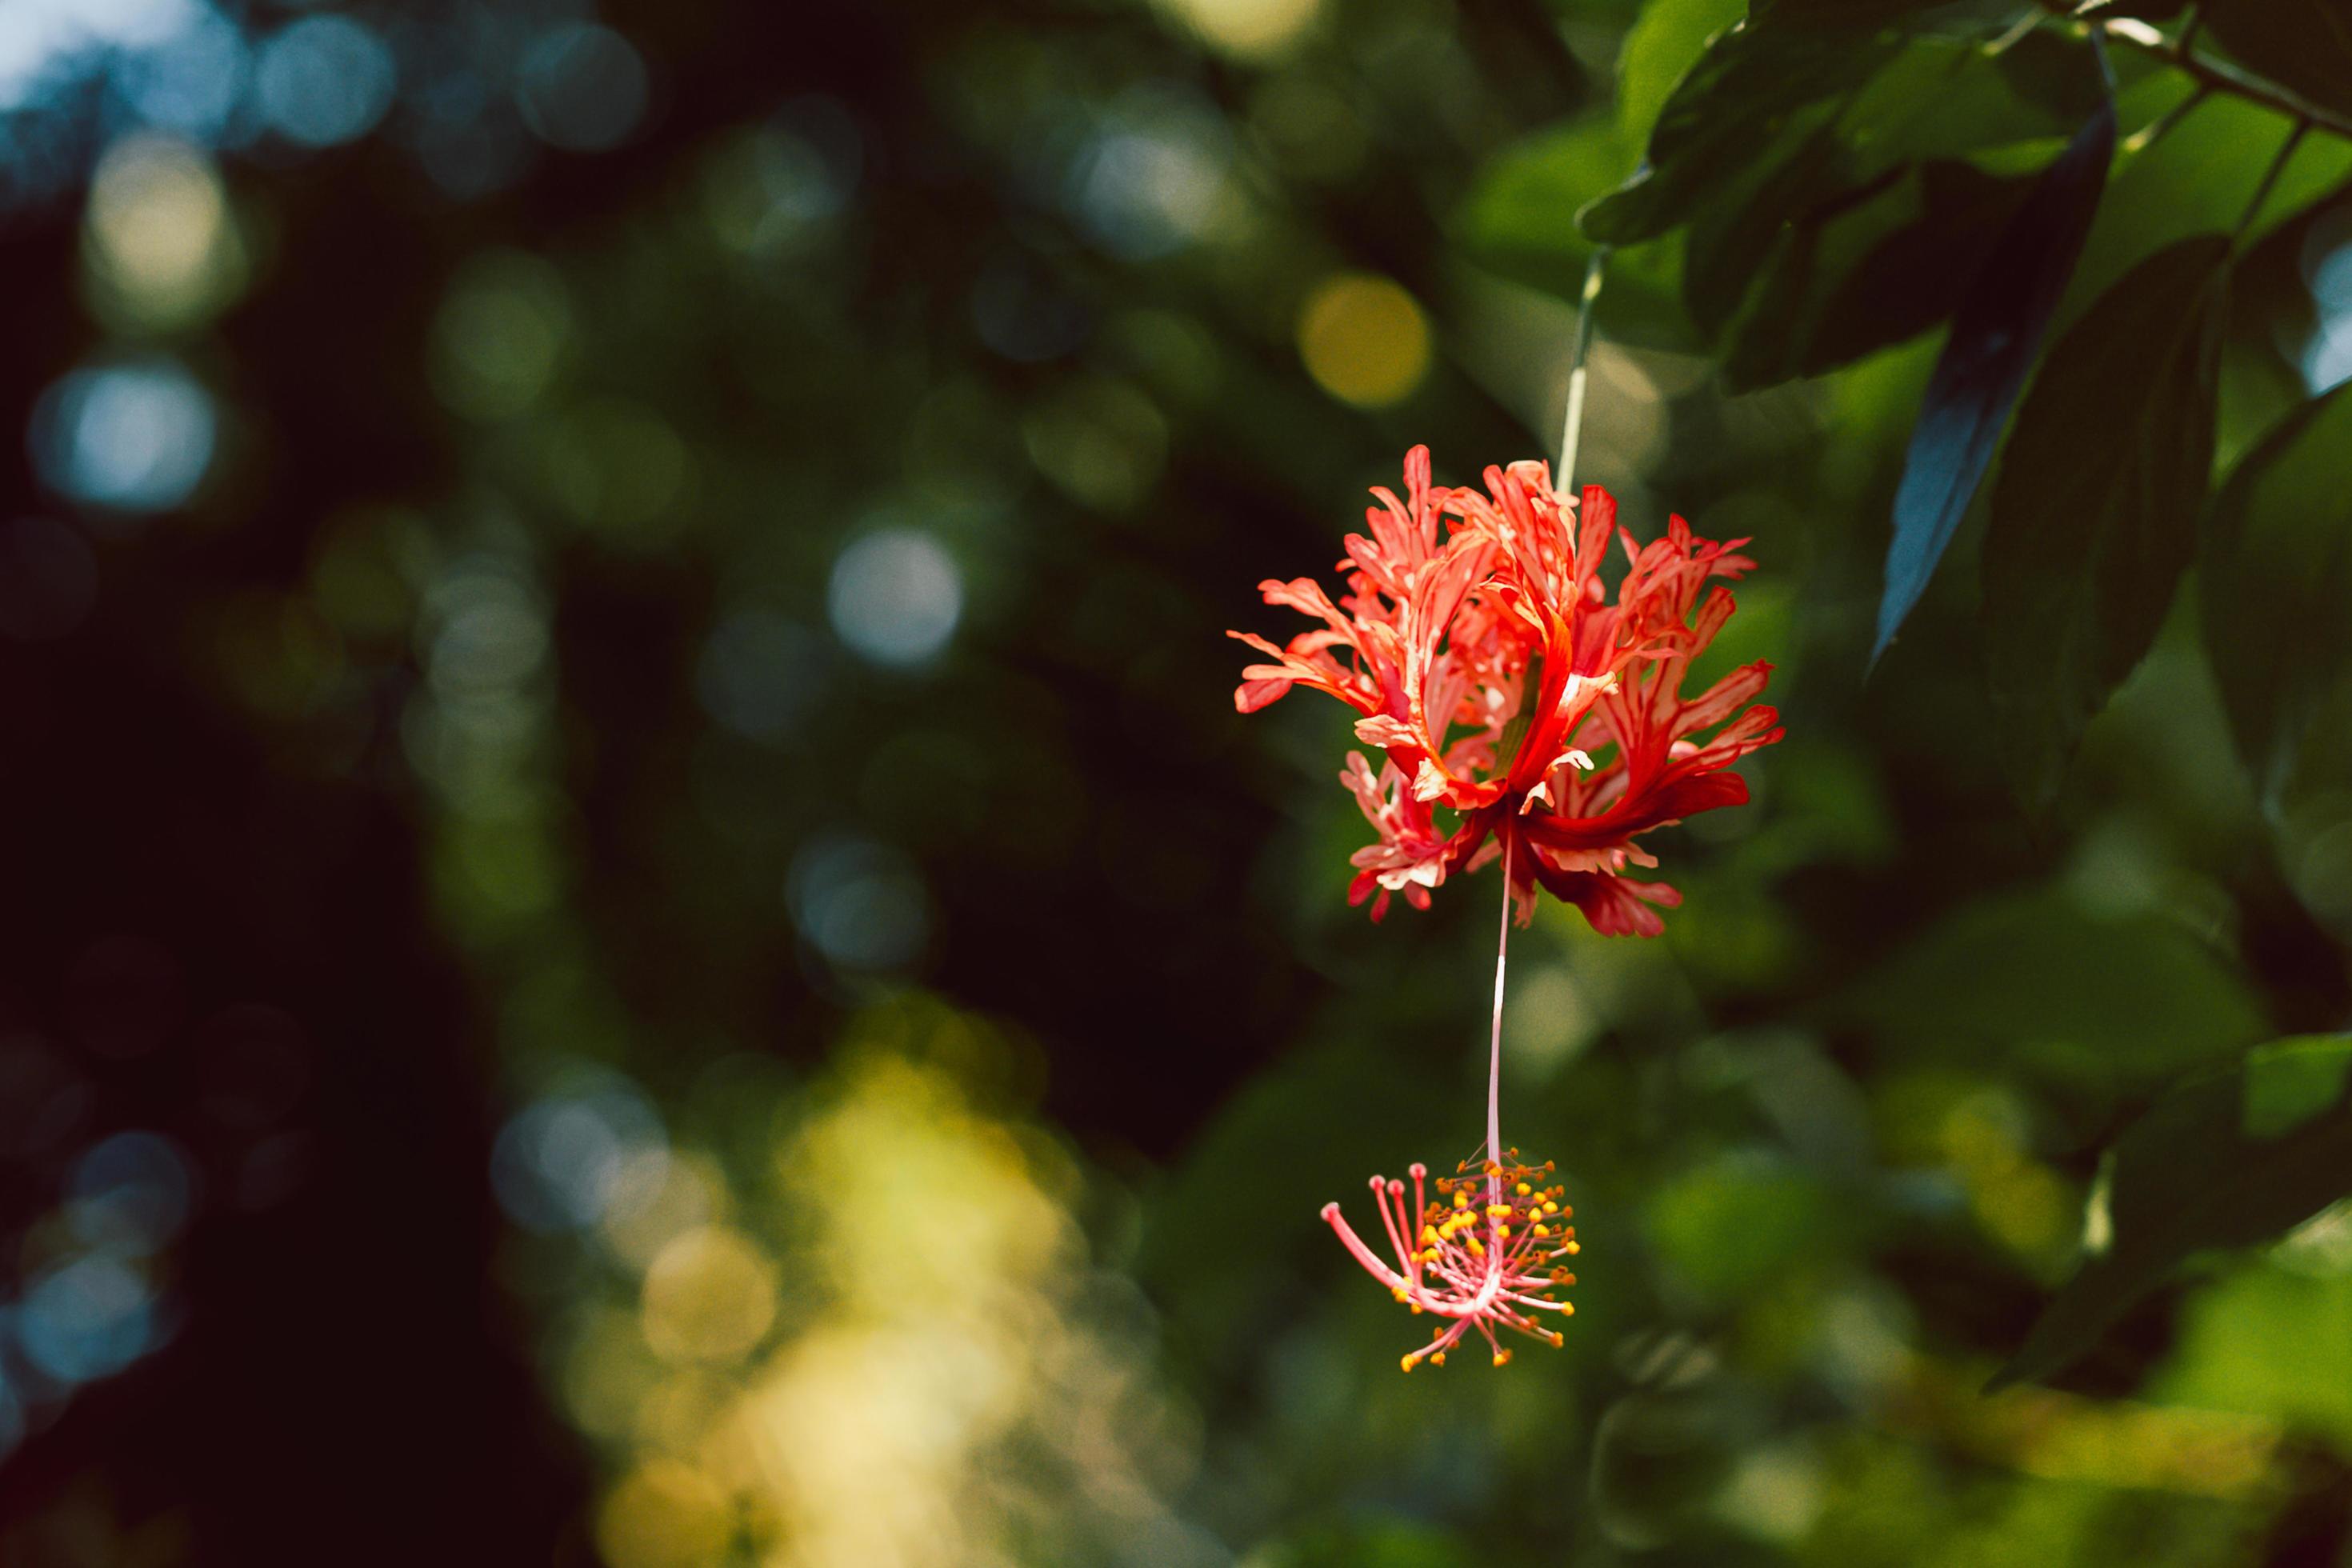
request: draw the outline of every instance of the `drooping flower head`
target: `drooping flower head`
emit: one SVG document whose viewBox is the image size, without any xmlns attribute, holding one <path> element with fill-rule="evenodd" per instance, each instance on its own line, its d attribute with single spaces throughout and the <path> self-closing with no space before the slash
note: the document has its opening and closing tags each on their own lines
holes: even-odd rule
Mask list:
<svg viewBox="0 0 2352 1568">
<path fill-rule="evenodd" d="M 1472 1328 L 1484 1337 L 1498 1367 L 1511 1358 L 1495 1331 L 1505 1328 L 1558 1347 L 1563 1335 L 1542 1321 L 1544 1313 L 1571 1316 L 1575 1309 L 1565 1294 L 1576 1279 L 1559 1261 L 1579 1253 L 1570 1207 L 1561 1204 L 1562 1189 L 1548 1184 L 1553 1165 L 1526 1166 L 1512 1148 L 1498 1161 L 1463 1162 L 1454 1176 L 1435 1181 L 1436 1198 L 1429 1196 L 1426 1166 L 1412 1164 L 1412 1202 L 1407 1205 L 1404 1182 L 1374 1176 L 1370 1184 L 1397 1263 L 1393 1268 L 1354 1233 L 1336 1203 L 1324 1206 L 1322 1216 L 1358 1261 L 1416 1314 L 1430 1313 L 1447 1321 L 1426 1345 L 1401 1358 L 1406 1373 L 1424 1359 L 1443 1366 L 1447 1353 Z"/>
<path fill-rule="evenodd" d="M 1266 657 L 1244 669 L 1235 706 L 1253 712 L 1302 684 L 1327 692 L 1357 710 L 1356 737 L 1384 754 L 1379 768 L 1352 752 L 1342 774 L 1379 838 L 1357 854 L 1350 899 L 1381 918 L 1394 892 L 1421 908 L 1449 875 L 1504 858 L 1518 923 L 1530 921 L 1539 889 L 1577 905 L 1601 934 L 1658 935 L 1677 891 L 1623 873 L 1657 863 L 1639 845 L 1640 835 L 1707 809 L 1745 803 L 1748 787 L 1729 764 L 1782 736 L 1774 708 L 1750 702 L 1766 686 L 1769 664 L 1741 666 L 1695 696 L 1682 692 L 1685 673 L 1735 610 L 1726 582 L 1753 567 L 1738 547 L 1697 538 L 1680 516 L 1646 546 L 1616 526 L 1614 500 L 1591 486 L 1580 500 L 1553 490 L 1548 464 L 1530 460 L 1485 471 L 1485 491 L 1433 486 L 1427 448 L 1415 447 L 1405 458 L 1405 497 L 1377 488 L 1365 534 L 1346 539 L 1345 591 L 1336 604 L 1312 578 L 1261 583 L 1267 604 L 1293 607 L 1320 623 L 1281 647 L 1251 633 L 1230 633 Z M 1627 562 L 1612 602 L 1601 574 L 1612 539 Z"/>
</svg>

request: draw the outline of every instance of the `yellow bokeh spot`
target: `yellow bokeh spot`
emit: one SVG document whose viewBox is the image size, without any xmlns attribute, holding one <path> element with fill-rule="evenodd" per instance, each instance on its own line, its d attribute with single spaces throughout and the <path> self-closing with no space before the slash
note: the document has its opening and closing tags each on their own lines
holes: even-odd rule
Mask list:
<svg viewBox="0 0 2352 1568">
<path fill-rule="evenodd" d="M 598 1550 L 610 1568 L 699 1568 L 725 1561 L 736 1530 L 733 1510 L 725 1492 L 701 1472 L 681 1464 L 656 1459 L 635 1469 L 614 1487 L 600 1510 L 595 1532 Z"/>
<path fill-rule="evenodd" d="M 1325 390 L 1339 400 L 1362 407 L 1384 406 L 1401 401 L 1417 387 L 1428 370 L 1432 343 L 1425 316 L 1409 293 L 1389 279 L 1363 274 L 1342 274 L 1323 281 L 1308 297 L 1297 321 L 1297 345 L 1309 374 Z"/>
<path fill-rule="evenodd" d="M 772 1325 L 778 1305 L 775 1268 L 764 1251 L 738 1231 L 711 1225 L 680 1234 L 661 1250 L 647 1271 L 643 1291 L 642 1321 L 646 1342 L 666 1361 L 731 1360 L 753 1349 Z"/>
<path fill-rule="evenodd" d="M 210 159 L 198 150 L 171 138 L 134 134 L 110 146 L 93 175 L 86 220 L 86 256 L 112 308 L 147 327 L 181 325 L 202 317 L 226 301 L 243 270 L 221 181 Z"/>
<path fill-rule="evenodd" d="M 1314 21 L 1319 10 L 1319 0 L 1164 0 L 1165 7 L 1209 45 L 1228 54 L 1245 58 L 1262 59 L 1276 56 L 1298 38 Z"/>
</svg>

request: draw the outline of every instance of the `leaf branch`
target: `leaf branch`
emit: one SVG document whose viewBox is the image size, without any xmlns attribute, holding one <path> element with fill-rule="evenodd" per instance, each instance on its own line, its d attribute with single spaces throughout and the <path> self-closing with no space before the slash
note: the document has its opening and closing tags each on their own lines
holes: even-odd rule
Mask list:
<svg viewBox="0 0 2352 1568">
<path fill-rule="evenodd" d="M 2184 72 L 2207 90 L 2230 93 L 2309 125 L 2352 141 L 2352 120 L 2313 103 L 2295 93 L 2240 67 L 2200 52 L 2189 47 L 2195 21 L 2172 40 L 2143 20 L 2119 17 L 2105 19 L 2091 18 L 2088 23 L 2105 37 L 2151 55 Z"/>
</svg>

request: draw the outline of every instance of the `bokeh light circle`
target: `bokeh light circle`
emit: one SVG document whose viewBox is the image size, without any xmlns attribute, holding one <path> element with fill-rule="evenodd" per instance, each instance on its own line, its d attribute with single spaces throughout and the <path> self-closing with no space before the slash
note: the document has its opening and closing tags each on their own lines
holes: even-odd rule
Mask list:
<svg viewBox="0 0 2352 1568">
<path fill-rule="evenodd" d="M 775 1266 L 763 1249 L 739 1230 L 709 1225 L 690 1230 L 670 1240 L 647 1268 L 643 1293 L 643 1327 L 646 1342 L 667 1362 L 732 1360 L 755 1348 L 772 1324 L 779 1302 Z"/>
<path fill-rule="evenodd" d="M 186 1223 L 193 1204 L 194 1176 L 187 1158 L 173 1142 L 155 1132 L 138 1131 L 116 1134 L 89 1149 L 76 1163 L 68 1184 L 71 1226 L 78 1237 L 92 1247 L 135 1256 L 152 1255 L 175 1237 Z"/>
<path fill-rule="evenodd" d="M 600 1076 L 591 1083 L 546 1095 L 518 1112 L 500 1131 L 491 1153 L 492 1189 L 511 1218 L 529 1230 L 551 1233 L 584 1228 L 599 1222 L 634 1154 L 667 1146 L 659 1118 L 639 1089 L 616 1075 Z"/>
<path fill-rule="evenodd" d="M 592 23 L 574 23 L 553 29 L 534 42 L 522 59 L 517 93 L 523 118 L 533 132 L 553 147 L 574 152 L 601 152 L 620 144 L 636 126 L 645 112 L 648 93 L 647 73 L 643 59 L 628 40 L 609 27 Z"/>
<path fill-rule="evenodd" d="M 829 583 L 828 609 L 835 631 L 852 648 L 877 663 L 902 667 L 925 663 L 941 652 L 961 617 L 963 579 L 953 560 L 930 534 L 913 529 L 895 528 L 870 532 L 852 542 L 837 559 Z"/>
<path fill-rule="evenodd" d="M 1364 274 L 1342 274 L 1326 280 L 1310 294 L 1297 320 L 1297 344 L 1306 367 L 1318 384 L 1337 399 L 1363 408 L 1391 405 L 1411 395 L 1425 375 L 1431 359 L 1431 338 L 1425 316 L 1409 293 L 1388 279 Z"/>
<path fill-rule="evenodd" d="M 40 1372 L 68 1384 L 90 1382 L 122 1371 L 153 1345 L 155 1302 L 151 1288 L 134 1268 L 112 1257 L 92 1254 L 45 1272 L 29 1285 L 16 1317 L 16 1338 L 26 1358 Z"/>
<path fill-rule="evenodd" d="M 922 879 L 908 858 L 891 847 L 854 836 L 824 836 L 810 842 L 795 856 L 787 880 L 787 901 L 802 934 L 832 963 L 846 971 L 877 972 L 905 968 L 921 955 L 929 935 L 929 901 Z"/>
<path fill-rule="evenodd" d="M 347 16 L 327 15 L 302 18 L 282 30 L 263 44 L 255 74 L 254 89 L 259 112 L 269 125 L 289 140 L 309 147 L 326 147 L 353 141 L 373 128 L 391 105 L 396 82 L 396 68 L 389 48 L 372 29 Z"/>
<path fill-rule="evenodd" d="M 176 508 L 188 499 L 209 468 L 216 437 L 216 416 L 211 395 L 184 367 L 165 358 L 149 358 L 73 371 L 51 387 L 36 406 L 30 433 L 32 455 L 43 479 L 62 494 L 99 507 L 127 512 L 154 512 Z"/>
</svg>

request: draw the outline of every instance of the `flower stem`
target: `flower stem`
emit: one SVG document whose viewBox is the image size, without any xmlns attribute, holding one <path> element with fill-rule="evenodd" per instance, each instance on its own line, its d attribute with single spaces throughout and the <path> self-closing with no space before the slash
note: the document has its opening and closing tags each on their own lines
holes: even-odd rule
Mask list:
<svg viewBox="0 0 2352 1568">
<path fill-rule="evenodd" d="M 1490 1048 L 1490 1068 L 1487 1096 L 1486 1158 L 1490 1167 L 1499 1167 L 1504 1154 L 1499 1134 L 1499 1099 L 1500 1051 L 1505 998 L 1507 939 L 1512 910 L 1512 837 L 1507 832 L 1503 837 L 1504 852 L 1502 865 L 1503 901 L 1499 924 Z M 1487 1184 L 1489 1204 L 1499 1200 L 1500 1175 L 1489 1174 Z"/>
<path fill-rule="evenodd" d="M 1591 255 L 1580 297 L 1575 339 L 1573 342 L 1559 460 L 1555 472 L 1554 489 L 1560 494 L 1573 493 L 1570 489 L 1580 437 L 1587 379 L 1587 364 L 1595 301 L 1601 288 L 1610 247 L 1598 245 Z"/>
</svg>

